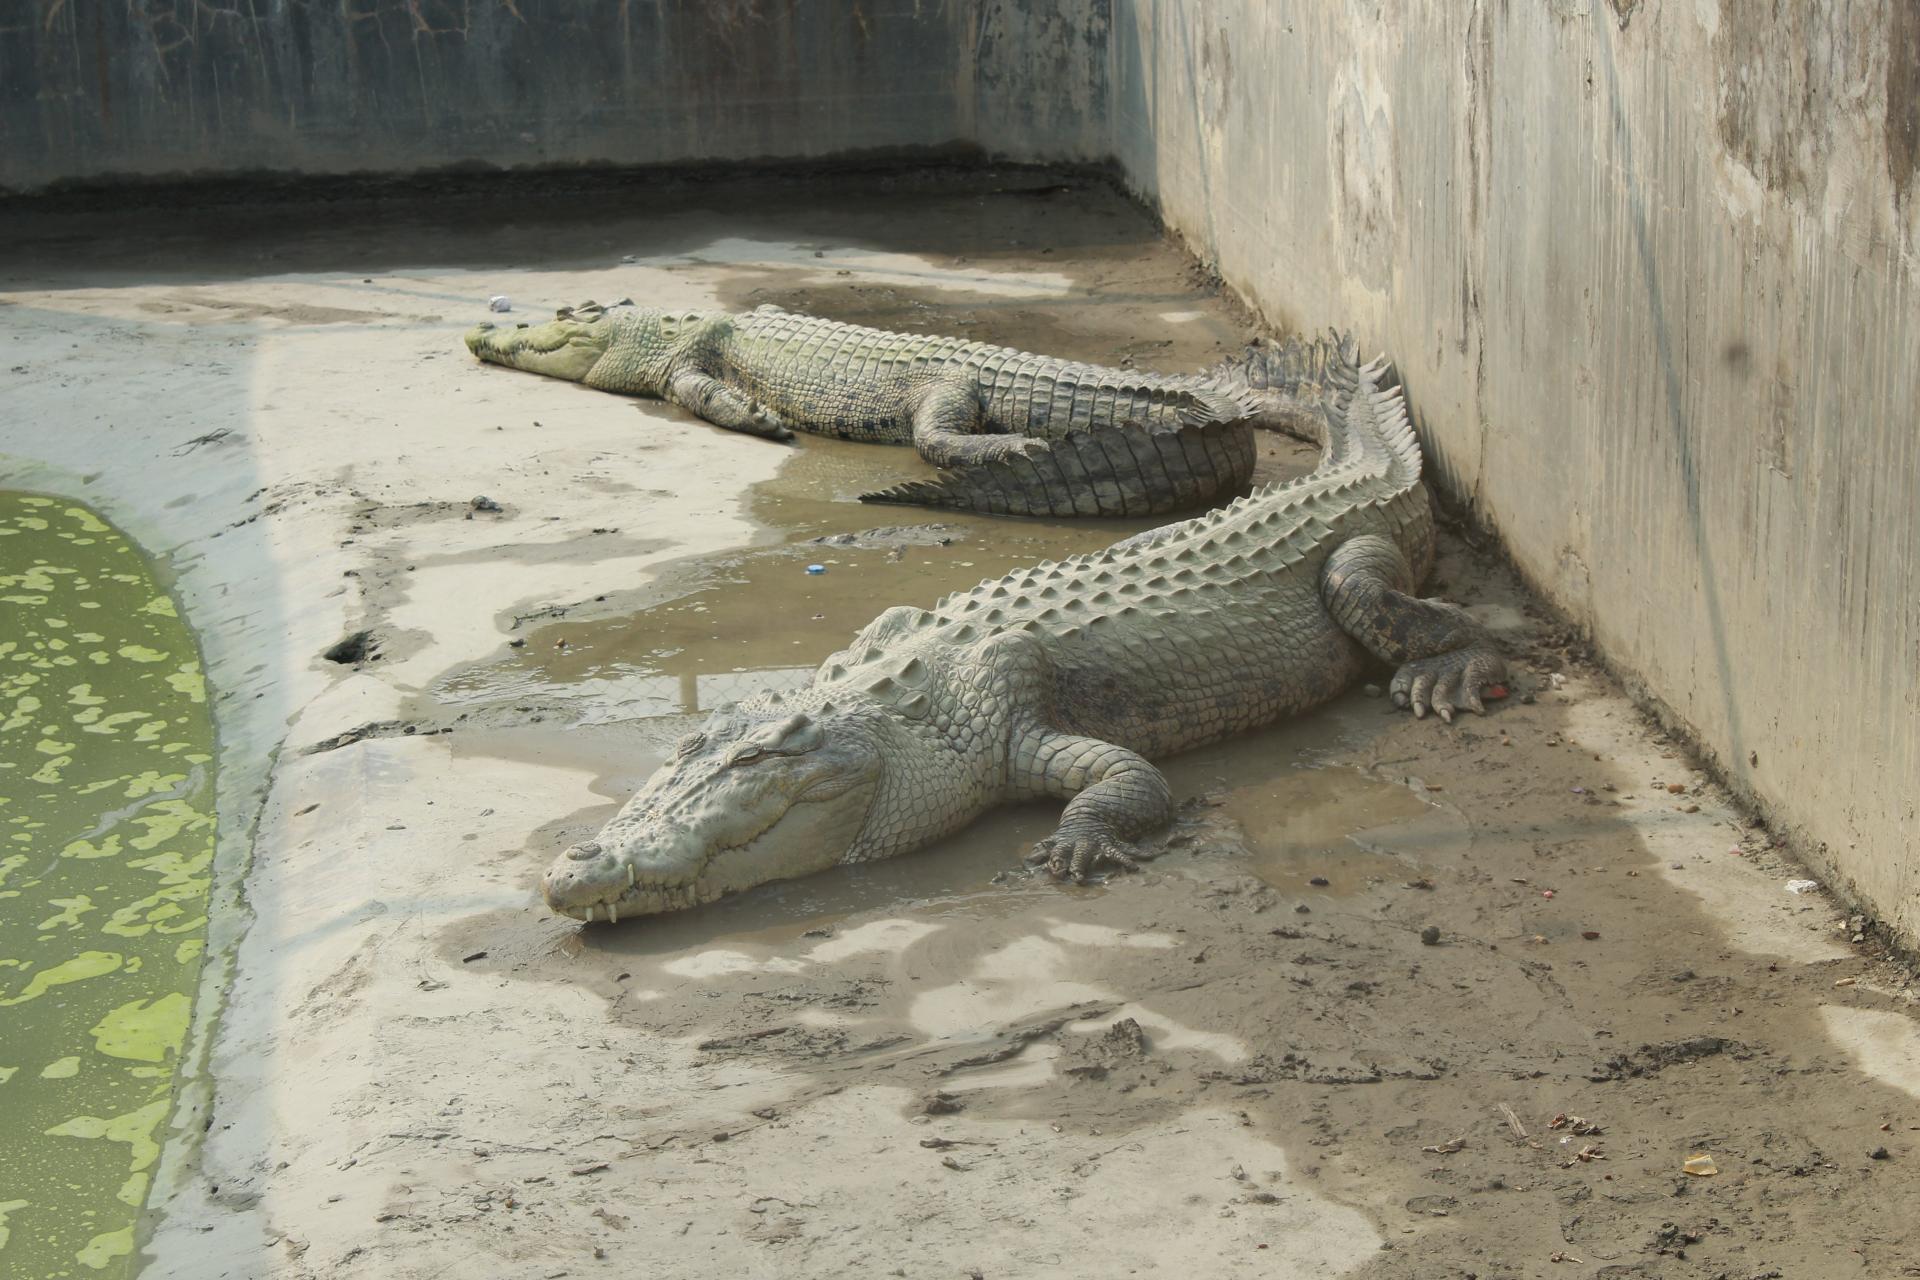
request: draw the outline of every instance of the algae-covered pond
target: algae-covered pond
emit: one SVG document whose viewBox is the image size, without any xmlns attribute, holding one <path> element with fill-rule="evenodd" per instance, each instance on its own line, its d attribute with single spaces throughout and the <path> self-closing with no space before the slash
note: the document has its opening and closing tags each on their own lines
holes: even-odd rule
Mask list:
<svg viewBox="0 0 1920 1280">
<path fill-rule="evenodd" d="M 0 490 L 0 1275 L 42 1277 L 115 1275 L 130 1270 L 136 1224 L 156 1161 L 199 968 L 214 840 L 213 736 L 198 652 L 172 601 L 139 549 L 92 512 L 67 500 Z"/>
</svg>

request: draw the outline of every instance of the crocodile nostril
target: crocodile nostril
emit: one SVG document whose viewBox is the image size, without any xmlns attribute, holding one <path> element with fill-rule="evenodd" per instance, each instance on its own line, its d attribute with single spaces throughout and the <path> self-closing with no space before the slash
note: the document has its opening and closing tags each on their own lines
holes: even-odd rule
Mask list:
<svg viewBox="0 0 1920 1280">
<path fill-rule="evenodd" d="M 568 857 L 575 860 L 588 860 L 600 856 L 603 852 L 603 848 L 598 842 L 588 841 L 574 846 L 568 850 Z"/>
</svg>

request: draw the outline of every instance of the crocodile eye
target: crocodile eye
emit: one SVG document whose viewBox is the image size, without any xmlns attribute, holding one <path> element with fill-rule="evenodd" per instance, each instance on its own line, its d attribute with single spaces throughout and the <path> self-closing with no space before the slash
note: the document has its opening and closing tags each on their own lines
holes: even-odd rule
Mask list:
<svg viewBox="0 0 1920 1280">
<path fill-rule="evenodd" d="M 746 745 L 735 750 L 730 756 L 728 762 L 730 766 L 739 766 L 753 763 L 765 757 L 768 753 L 758 746 Z"/>
<path fill-rule="evenodd" d="M 694 732 L 681 738 L 676 747 L 676 758 L 685 759 L 704 747 L 706 743 L 706 734 L 702 732 Z"/>
</svg>

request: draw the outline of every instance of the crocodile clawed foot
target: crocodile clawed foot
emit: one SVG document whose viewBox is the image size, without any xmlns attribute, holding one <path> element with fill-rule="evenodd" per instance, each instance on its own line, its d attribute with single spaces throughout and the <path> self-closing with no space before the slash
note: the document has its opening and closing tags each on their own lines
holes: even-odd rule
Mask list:
<svg viewBox="0 0 1920 1280">
<path fill-rule="evenodd" d="M 1070 836 L 1057 833 L 1038 842 L 1026 858 L 1027 863 L 1037 869 L 1042 866 L 1053 879 L 1086 883 L 1091 873 L 1105 867 L 1132 872 L 1141 870 L 1141 866 L 1118 839 L 1107 835 Z"/>
<path fill-rule="evenodd" d="M 1048 456 L 1052 450 L 1050 442 L 1036 437 L 1010 436 L 977 437 L 978 445 L 974 452 L 975 456 L 964 461 L 975 463 L 1005 462 L 1015 458 L 1038 459 Z"/>
<path fill-rule="evenodd" d="M 752 433 L 777 441 L 791 441 L 794 437 L 794 432 L 784 423 L 776 412 L 763 406 L 755 405 L 749 414 L 750 429 Z"/>
<path fill-rule="evenodd" d="M 1481 715 L 1485 713 L 1484 699 L 1506 697 L 1506 668 L 1503 658 L 1490 648 L 1476 646 L 1404 664 L 1394 675 L 1389 690 L 1396 707 L 1412 709 L 1415 718 L 1423 718 L 1431 711 L 1450 724 L 1456 710 L 1469 710 Z"/>
</svg>

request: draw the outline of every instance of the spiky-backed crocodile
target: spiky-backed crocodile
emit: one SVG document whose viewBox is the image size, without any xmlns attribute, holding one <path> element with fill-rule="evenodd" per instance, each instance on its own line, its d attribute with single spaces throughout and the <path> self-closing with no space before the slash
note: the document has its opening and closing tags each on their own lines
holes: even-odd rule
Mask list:
<svg viewBox="0 0 1920 1280">
<path fill-rule="evenodd" d="M 1189 509 L 1243 492 L 1256 459 L 1251 423 L 1281 424 L 1305 411 L 1287 398 L 1234 377 L 1233 365 L 1195 376 L 1163 376 L 1077 363 L 956 338 L 897 333 L 786 312 L 770 304 L 744 314 L 666 311 L 590 304 L 560 310 L 553 322 L 531 327 L 477 326 L 465 338 L 471 351 L 484 361 L 582 382 L 597 389 L 664 398 L 721 427 L 782 440 L 795 430 L 872 442 L 911 443 L 942 475 L 863 495 L 863 500 L 920 504 L 1005 514 L 1139 516 Z"/>
<path fill-rule="evenodd" d="M 888 608 L 794 693 L 757 695 L 712 716 L 593 839 L 568 849 L 547 873 L 542 890 L 554 910 L 588 921 L 687 908 L 752 885 L 902 853 L 954 831 L 1000 803 L 1049 796 L 1067 799 L 1058 829 L 1034 850 L 1054 873 L 1079 877 L 1101 865 L 1132 866 L 1127 840 L 1167 820 L 1170 788 L 1150 760 L 1274 722 L 1335 697 L 1373 656 L 1398 667 L 1389 685 L 1396 704 L 1446 719 L 1503 692 L 1504 664 L 1486 633 L 1460 607 L 1410 595 L 1431 567 L 1435 538 L 1419 453 L 1399 389 L 1383 388 L 1381 363 L 1358 369 L 1342 358 L 1347 387 L 1337 410 L 1321 413 L 1322 462 L 1305 478 L 1262 488 L 1218 511 L 1130 538 L 1100 553 L 1035 565 L 946 598 L 930 609 Z M 1289 386 L 1326 351 L 1297 344 L 1253 357 L 1266 380 Z"/>
</svg>

